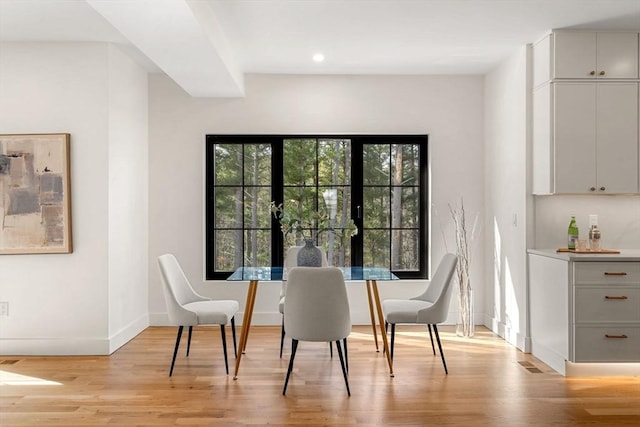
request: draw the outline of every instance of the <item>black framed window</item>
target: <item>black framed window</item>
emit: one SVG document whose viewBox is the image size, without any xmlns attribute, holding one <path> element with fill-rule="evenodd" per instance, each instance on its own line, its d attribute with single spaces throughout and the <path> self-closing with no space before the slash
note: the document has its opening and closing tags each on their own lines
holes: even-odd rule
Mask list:
<svg viewBox="0 0 640 427">
<path fill-rule="evenodd" d="M 285 238 L 270 210 L 271 200 L 282 205 L 284 209 L 304 216 L 314 211 L 328 212 L 332 228 L 340 232 L 351 218 L 359 229 L 357 235 L 349 238 L 343 233 L 321 233 L 315 237 L 317 245 L 325 251 L 331 265 L 344 266 L 385 266 L 401 278 L 427 278 L 428 208 L 427 135 L 206 135 L 206 279 L 225 279 L 239 266 L 282 265 L 284 253 L 289 246 L 301 244 L 300 236 L 290 234 Z"/>
</svg>

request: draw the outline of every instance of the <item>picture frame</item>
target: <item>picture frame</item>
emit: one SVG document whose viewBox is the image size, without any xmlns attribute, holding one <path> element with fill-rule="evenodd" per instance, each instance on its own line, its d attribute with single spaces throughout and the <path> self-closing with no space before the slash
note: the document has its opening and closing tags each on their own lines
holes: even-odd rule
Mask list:
<svg viewBox="0 0 640 427">
<path fill-rule="evenodd" d="M 70 167 L 70 133 L 51 133 L 49 134 L 0 134 L 0 254 L 23 254 L 68 253 L 73 252 L 72 239 Z"/>
</svg>

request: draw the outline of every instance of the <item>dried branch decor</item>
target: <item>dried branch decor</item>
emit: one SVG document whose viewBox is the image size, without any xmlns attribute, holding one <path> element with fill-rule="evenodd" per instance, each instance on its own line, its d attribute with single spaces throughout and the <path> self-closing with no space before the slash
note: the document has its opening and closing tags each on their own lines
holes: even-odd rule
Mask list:
<svg viewBox="0 0 640 427">
<path fill-rule="evenodd" d="M 451 217 L 453 221 L 455 231 L 456 253 L 458 258 L 458 262 L 456 266 L 456 276 L 458 285 L 459 311 L 459 319 L 457 327 L 457 335 L 465 337 L 470 337 L 474 335 L 473 302 L 473 298 L 470 277 L 470 273 L 471 257 L 472 253 L 471 248 L 475 235 L 479 215 L 476 213 L 470 234 L 467 227 L 466 216 L 463 199 L 461 197 L 459 206 L 448 204 Z M 448 251 L 445 238 L 445 249 Z"/>
</svg>

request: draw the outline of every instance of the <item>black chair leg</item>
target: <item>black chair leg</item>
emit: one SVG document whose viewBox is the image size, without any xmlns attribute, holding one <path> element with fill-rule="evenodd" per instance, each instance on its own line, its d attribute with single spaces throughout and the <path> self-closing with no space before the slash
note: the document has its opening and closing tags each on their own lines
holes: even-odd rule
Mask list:
<svg viewBox="0 0 640 427">
<path fill-rule="evenodd" d="M 179 347 L 181 337 L 183 330 L 183 326 L 179 326 L 178 329 L 175 347 L 174 349 L 172 361 L 170 369 L 169 375 L 171 378 L 176 358 Z"/>
<path fill-rule="evenodd" d="M 430 339 L 432 347 L 433 355 L 435 355 L 436 354 L 435 349 L 433 337 L 432 331 L 431 324 L 429 324 L 427 325 L 430 337 Z"/>
<path fill-rule="evenodd" d="M 343 356 L 343 355 L 339 341 L 336 341 L 336 345 L 341 364 L 344 379 L 347 390 L 348 396 L 351 396 L 350 391 L 345 363 Z"/>
<path fill-rule="evenodd" d="M 436 337 L 439 348 L 440 353 L 445 371 L 446 374 L 448 374 L 448 371 L 441 343 L 439 336 L 438 330 L 436 325 L 434 323 L 433 327 Z"/>
<path fill-rule="evenodd" d="M 348 357 L 347 342 L 347 338 L 344 338 L 343 343 L 344 348 L 345 364 L 347 372 L 349 371 Z"/>
<path fill-rule="evenodd" d="M 293 366 L 296 352 L 298 344 L 298 340 L 292 339 L 292 348 L 291 355 L 289 363 L 283 390 L 283 396 L 284 394 L 285 396 L 288 383 Z"/>
<path fill-rule="evenodd" d="M 280 347 L 280 358 L 282 358 L 284 341 L 285 334 L 284 323 L 284 315 L 282 318 L 281 334 Z"/>
<path fill-rule="evenodd" d="M 395 335 L 395 330 L 396 324 L 394 323 L 395 324 L 391 324 L 391 334 L 390 353 L 390 357 L 393 362 L 394 353 Z"/>
<path fill-rule="evenodd" d="M 231 318 L 231 326 L 233 339 L 234 349 L 234 353 L 236 360 L 237 358 L 237 348 L 236 335 L 235 320 L 235 316 Z"/>
<path fill-rule="evenodd" d="M 329 342 L 330 354 L 330 358 L 333 358 L 333 351 L 332 342 Z"/>
<path fill-rule="evenodd" d="M 188 333 L 188 342 L 186 355 L 187 357 L 189 356 L 191 339 L 192 337 L 192 332 L 193 326 L 189 326 Z"/>
<path fill-rule="evenodd" d="M 221 324 L 220 327 L 221 332 L 222 344 L 224 356 L 226 372 L 227 376 L 229 374 L 228 365 L 227 349 L 226 344 L 226 339 L 225 324 Z"/>
</svg>

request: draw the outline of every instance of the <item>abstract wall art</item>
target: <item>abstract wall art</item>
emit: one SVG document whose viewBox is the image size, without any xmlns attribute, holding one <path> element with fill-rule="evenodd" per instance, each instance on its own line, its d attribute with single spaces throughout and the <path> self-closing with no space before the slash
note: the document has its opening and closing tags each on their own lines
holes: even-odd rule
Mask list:
<svg viewBox="0 0 640 427">
<path fill-rule="evenodd" d="M 72 253 L 70 175 L 70 134 L 36 134 L 4 135 L 0 134 L 0 254 L 67 253 Z"/>
</svg>

